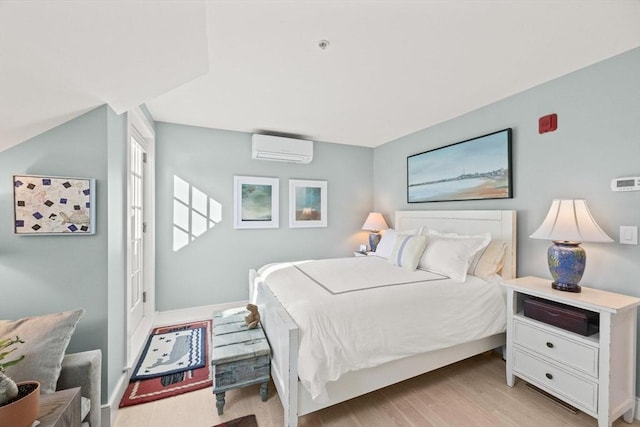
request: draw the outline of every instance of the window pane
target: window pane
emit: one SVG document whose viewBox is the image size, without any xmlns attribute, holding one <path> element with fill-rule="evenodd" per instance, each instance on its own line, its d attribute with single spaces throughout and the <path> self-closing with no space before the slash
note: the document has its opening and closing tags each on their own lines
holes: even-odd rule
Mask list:
<svg viewBox="0 0 640 427">
<path fill-rule="evenodd" d="M 189 243 L 189 239 L 188 234 L 184 231 L 174 226 L 173 231 L 173 250 L 176 251 L 187 245 Z"/>
<path fill-rule="evenodd" d="M 196 188 L 192 188 L 192 204 L 194 209 L 204 215 L 206 215 L 207 211 L 207 203 L 208 199 L 206 195 L 201 191 Z"/>
<path fill-rule="evenodd" d="M 197 237 L 204 233 L 207 229 L 207 221 L 206 217 L 192 210 L 192 234 Z"/>
<path fill-rule="evenodd" d="M 180 178 L 174 175 L 174 198 L 175 198 L 181 201 L 185 204 L 189 205 L 189 184 Z"/>
<path fill-rule="evenodd" d="M 188 207 L 176 200 L 174 200 L 173 223 L 177 226 L 185 230 L 189 230 L 189 211 Z"/>
</svg>

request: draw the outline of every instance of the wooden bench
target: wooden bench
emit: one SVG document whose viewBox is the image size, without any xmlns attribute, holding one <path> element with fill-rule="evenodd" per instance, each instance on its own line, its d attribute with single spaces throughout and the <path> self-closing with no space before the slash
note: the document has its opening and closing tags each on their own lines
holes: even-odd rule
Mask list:
<svg viewBox="0 0 640 427">
<path fill-rule="evenodd" d="M 270 349 L 264 333 L 260 325 L 253 329 L 248 329 L 244 319 L 250 312 L 243 308 L 237 308 L 214 313 L 213 322 L 214 328 L 212 356 L 211 360 L 213 372 L 213 392 L 216 396 L 216 404 L 218 415 L 222 415 L 225 402 L 225 391 L 255 384 L 261 384 L 260 391 L 262 401 L 266 401 L 268 393 L 268 384 L 270 377 Z"/>
</svg>

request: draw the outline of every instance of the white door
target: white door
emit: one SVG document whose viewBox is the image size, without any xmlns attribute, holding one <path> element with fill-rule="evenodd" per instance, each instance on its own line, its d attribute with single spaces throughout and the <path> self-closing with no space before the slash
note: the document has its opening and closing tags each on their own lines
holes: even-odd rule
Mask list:
<svg viewBox="0 0 640 427">
<path fill-rule="evenodd" d="M 143 238 L 145 225 L 144 220 L 145 164 L 146 154 L 139 137 L 133 132 L 130 139 L 129 156 L 130 161 L 129 174 L 129 222 L 130 226 L 128 236 L 129 267 L 128 272 L 128 324 L 130 331 L 134 331 L 139 326 L 144 314 L 145 293 L 144 284 L 145 273 L 144 256 L 145 247 Z"/>
<path fill-rule="evenodd" d="M 126 343 L 126 354 L 127 368 L 132 365 L 145 343 L 153 322 L 155 313 L 154 214 L 154 162 L 155 133 L 152 126 L 140 110 L 136 109 L 129 113 L 128 133 L 127 219 L 127 267 L 125 320 L 127 336 Z"/>
</svg>

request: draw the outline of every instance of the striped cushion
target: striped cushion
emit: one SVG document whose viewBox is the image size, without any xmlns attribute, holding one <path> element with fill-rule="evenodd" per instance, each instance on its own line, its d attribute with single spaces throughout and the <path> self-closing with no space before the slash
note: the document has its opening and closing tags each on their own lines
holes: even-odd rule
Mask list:
<svg viewBox="0 0 640 427">
<path fill-rule="evenodd" d="M 426 236 L 418 235 L 412 235 L 398 234 L 394 248 L 388 260 L 392 264 L 414 271 L 416 270 L 420 258 L 426 247 L 428 238 Z"/>
<path fill-rule="evenodd" d="M 481 278 L 487 280 L 497 274 L 502 268 L 504 261 L 504 257 L 506 249 L 506 244 L 502 241 L 492 241 L 489 245 L 475 255 L 468 270 L 468 274 L 470 274 Z"/>
</svg>

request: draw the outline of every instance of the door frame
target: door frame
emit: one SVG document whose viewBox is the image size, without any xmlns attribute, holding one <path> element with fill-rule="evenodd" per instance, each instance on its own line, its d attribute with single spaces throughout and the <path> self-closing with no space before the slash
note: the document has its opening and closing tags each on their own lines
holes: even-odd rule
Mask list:
<svg viewBox="0 0 640 427">
<path fill-rule="evenodd" d="M 123 302 L 125 306 L 125 360 L 128 368 L 132 367 L 140 353 L 152 328 L 156 314 L 155 287 L 155 132 L 152 125 L 138 106 L 127 113 L 127 166 L 126 225 L 126 264 L 127 278 L 125 282 L 125 298 Z M 129 292 L 130 262 L 129 245 L 131 233 L 131 224 L 129 218 L 131 208 L 129 195 L 131 183 L 130 181 L 131 153 L 130 147 L 131 139 L 134 135 L 146 153 L 146 161 L 144 165 L 144 199 L 143 220 L 146 224 L 146 229 L 143 240 L 143 261 L 144 265 L 143 282 L 143 290 L 146 294 L 146 301 L 143 306 L 143 318 L 135 330 L 130 330 L 129 308 Z"/>
</svg>

